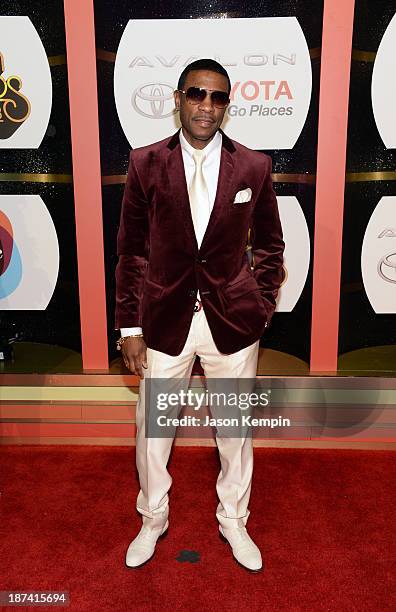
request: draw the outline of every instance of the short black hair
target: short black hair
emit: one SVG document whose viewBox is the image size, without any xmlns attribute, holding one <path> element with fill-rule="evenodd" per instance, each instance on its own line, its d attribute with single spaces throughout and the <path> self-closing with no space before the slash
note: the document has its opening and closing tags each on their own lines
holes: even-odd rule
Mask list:
<svg viewBox="0 0 396 612">
<path fill-rule="evenodd" d="M 203 59 L 199 59 L 187 65 L 184 69 L 179 78 L 177 87 L 179 90 L 183 89 L 188 73 L 192 71 L 201 70 L 206 70 L 218 73 L 226 77 L 228 82 L 228 94 L 231 90 L 231 82 L 228 73 L 222 65 L 216 61 L 208 58 Z"/>
</svg>

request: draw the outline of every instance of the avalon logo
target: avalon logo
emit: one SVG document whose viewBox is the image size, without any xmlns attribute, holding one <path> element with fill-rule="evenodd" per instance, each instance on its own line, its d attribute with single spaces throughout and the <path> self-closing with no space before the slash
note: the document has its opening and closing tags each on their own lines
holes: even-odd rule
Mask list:
<svg viewBox="0 0 396 612">
<path fill-rule="evenodd" d="M 22 124 L 29 116 L 31 108 L 29 100 L 21 93 L 22 81 L 20 77 L 16 76 L 9 76 L 6 80 L 3 76 L 5 69 L 3 54 L 0 51 L 0 87 L 3 89 L 0 92 L 0 139 L 5 139 L 10 137 Z"/>
<path fill-rule="evenodd" d="M 386 228 L 379 234 L 378 238 L 389 237 L 396 237 L 396 230 L 392 228 Z"/>
<path fill-rule="evenodd" d="M 304 126 L 310 104 L 312 85 L 311 61 L 306 40 L 298 20 L 294 17 L 266 17 L 260 18 L 199 19 L 138 19 L 129 21 L 122 35 L 117 52 L 114 70 L 114 95 L 118 116 L 123 130 L 132 147 L 140 147 L 167 137 L 180 127 L 179 116 L 174 107 L 173 90 L 177 88 L 178 79 L 185 66 L 198 58 L 213 58 L 226 67 L 231 80 L 230 103 L 226 110 L 222 127 L 230 137 L 253 149 L 292 149 Z"/>
<path fill-rule="evenodd" d="M 361 257 L 361 267 L 364 286 L 367 296 L 375 313 L 396 313 L 396 237 L 395 222 L 396 196 L 383 196 L 379 202 L 373 212 L 367 226 L 363 241 Z"/>
<path fill-rule="evenodd" d="M 160 119 L 171 116 L 176 113 L 173 94 L 174 90 L 171 85 L 163 83 L 152 83 L 137 87 L 132 94 L 132 106 L 136 112 L 145 117 L 156 119 Z"/>
<path fill-rule="evenodd" d="M 381 278 L 387 282 L 396 284 L 396 253 L 390 253 L 390 254 L 383 256 L 380 260 L 378 264 L 378 273 Z"/>
</svg>

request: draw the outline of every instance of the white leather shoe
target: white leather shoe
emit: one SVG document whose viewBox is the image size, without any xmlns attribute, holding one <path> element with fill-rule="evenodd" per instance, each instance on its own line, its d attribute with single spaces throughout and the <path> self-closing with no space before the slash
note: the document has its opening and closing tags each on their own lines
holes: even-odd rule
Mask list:
<svg viewBox="0 0 396 612">
<path fill-rule="evenodd" d="M 129 545 L 126 555 L 126 566 L 130 568 L 135 568 L 140 567 L 148 561 L 149 561 L 154 554 L 156 544 L 158 539 L 166 535 L 169 524 L 167 520 L 162 529 L 152 529 L 146 526 L 142 526 L 141 530 L 134 540 Z"/>
<path fill-rule="evenodd" d="M 245 527 L 231 528 L 223 528 L 220 524 L 219 528 L 220 534 L 220 538 L 230 544 L 234 557 L 239 564 L 246 569 L 252 572 L 260 572 L 262 569 L 262 559 L 260 551 L 249 535 Z"/>
</svg>

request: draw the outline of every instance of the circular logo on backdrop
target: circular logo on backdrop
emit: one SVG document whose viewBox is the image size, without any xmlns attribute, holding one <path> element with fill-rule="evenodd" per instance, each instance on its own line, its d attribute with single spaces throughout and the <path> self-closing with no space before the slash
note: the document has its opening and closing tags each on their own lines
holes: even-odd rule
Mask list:
<svg viewBox="0 0 396 612">
<path fill-rule="evenodd" d="M 42 141 L 48 125 L 52 103 L 52 86 L 51 75 L 47 57 L 41 40 L 30 19 L 24 16 L 0 16 L 0 148 L 38 148 Z"/>
<path fill-rule="evenodd" d="M 178 79 L 185 66 L 197 59 L 204 57 L 215 59 L 225 67 L 229 74 L 232 85 L 230 96 L 231 102 L 226 112 L 223 127 L 230 137 L 253 149 L 292 149 L 305 123 L 310 103 L 312 84 L 311 63 L 307 43 L 299 23 L 295 17 L 243 19 L 129 20 L 121 38 L 116 57 L 114 75 L 114 95 L 121 126 L 132 147 L 143 146 L 171 135 L 180 125 L 174 108 L 173 93 L 177 86 Z"/>
<path fill-rule="evenodd" d="M 378 203 L 371 216 L 367 226 L 363 241 L 361 257 L 361 265 L 362 275 L 365 291 L 373 309 L 377 313 L 396 313 L 396 218 L 395 214 L 396 206 L 396 196 L 384 196 Z"/>
<path fill-rule="evenodd" d="M 56 285 L 59 267 L 59 249 L 56 231 L 51 217 L 41 198 L 37 195 L 0 195 L 0 310 L 44 310 L 50 301 Z"/>
<path fill-rule="evenodd" d="M 386 281 L 392 283 L 396 283 L 396 253 L 390 253 L 390 254 L 383 256 L 378 264 L 378 273 L 381 278 Z"/>
<path fill-rule="evenodd" d="M 291 312 L 295 306 L 304 288 L 309 269 L 310 259 L 310 242 L 309 233 L 304 214 L 296 197 L 292 196 L 277 196 L 277 200 L 285 245 L 284 258 L 284 267 L 285 277 L 279 291 L 277 302 L 277 312 Z"/>
<path fill-rule="evenodd" d="M 373 112 L 378 131 L 387 149 L 396 148 L 396 131 L 395 112 L 396 86 L 395 73 L 396 75 L 396 13 L 388 26 L 383 36 L 377 52 L 373 69 L 371 92 Z"/>
<path fill-rule="evenodd" d="M 173 87 L 167 84 L 161 83 L 151 83 L 139 87 L 132 93 L 132 105 L 135 111 L 142 116 L 156 119 L 160 119 L 173 115 L 176 111 L 174 104 Z"/>
</svg>

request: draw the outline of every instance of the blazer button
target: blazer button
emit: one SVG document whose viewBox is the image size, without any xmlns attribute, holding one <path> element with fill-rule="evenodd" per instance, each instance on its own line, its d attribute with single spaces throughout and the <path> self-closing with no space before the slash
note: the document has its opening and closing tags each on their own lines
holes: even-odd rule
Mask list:
<svg viewBox="0 0 396 612">
<path fill-rule="evenodd" d="M 190 291 L 189 289 L 189 296 L 191 297 L 195 297 L 196 295 L 196 290 L 191 289 Z"/>
<path fill-rule="evenodd" d="M 197 262 L 201 264 L 205 264 L 207 260 L 206 259 L 202 259 L 198 257 L 197 260 Z"/>
</svg>

